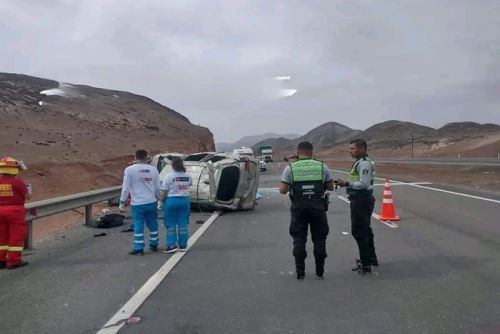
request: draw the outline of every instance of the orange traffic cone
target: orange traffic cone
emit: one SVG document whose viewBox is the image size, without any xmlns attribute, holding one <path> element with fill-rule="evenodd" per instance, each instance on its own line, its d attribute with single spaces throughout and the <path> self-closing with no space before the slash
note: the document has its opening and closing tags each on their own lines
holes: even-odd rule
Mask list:
<svg viewBox="0 0 500 334">
<path fill-rule="evenodd" d="M 399 221 L 400 219 L 396 214 L 393 199 L 391 187 L 389 183 L 390 181 L 389 179 L 385 179 L 384 192 L 380 215 L 379 220 L 384 221 Z"/>
</svg>

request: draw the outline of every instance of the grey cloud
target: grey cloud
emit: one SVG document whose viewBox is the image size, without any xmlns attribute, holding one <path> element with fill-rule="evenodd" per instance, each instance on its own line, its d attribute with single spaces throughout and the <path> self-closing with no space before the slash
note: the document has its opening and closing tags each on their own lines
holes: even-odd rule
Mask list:
<svg viewBox="0 0 500 334">
<path fill-rule="evenodd" d="M 241 136 L 264 132 L 304 132 L 326 121 L 337 121 L 356 128 L 365 128 L 376 122 L 388 119 L 400 119 L 438 126 L 452 120 L 472 120 L 486 122 L 500 122 L 495 107 L 500 101 L 495 91 L 500 75 L 500 16 L 500 1 L 443 0 L 439 1 L 226 1 L 146 1 L 116 0 L 102 1 L 46 0 L 42 1 L 0 1 L 0 11 L 4 13 L 0 27 L 0 70 L 30 74 L 63 81 L 131 91 L 148 96 L 183 113 L 194 122 L 210 127 L 219 141 L 234 140 Z M 280 89 L 299 89 L 296 95 L 287 98 L 279 97 Z M 291 80 L 279 82 L 272 78 L 277 75 L 291 75 Z"/>
</svg>

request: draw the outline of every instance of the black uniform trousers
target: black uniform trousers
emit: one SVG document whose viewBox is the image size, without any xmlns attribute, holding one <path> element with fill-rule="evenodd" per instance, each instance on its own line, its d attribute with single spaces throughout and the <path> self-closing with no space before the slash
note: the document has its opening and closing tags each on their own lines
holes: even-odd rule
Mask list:
<svg viewBox="0 0 500 334">
<path fill-rule="evenodd" d="M 303 273 L 305 270 L 305 258 L 307 257 L 306 244 L 309 227 L 311 231 L 312 241 L 314 245 L 314 253 L 316 265 L 316 270 L 317 274 L 322 275 L 324 270 L 324 261 L 327 256 L 326 249 L 326 239 L 329 232 L 329 228 L 325 209 L 324 200 L 320 199 L 293 199 L 291 209 L 291 222 L 289 232 L 293 239 L 293 255 L 295 259 L 297 273 Z"/>
<path fill-rule="evenodd" d="M 368 266 L 374 263 L 377 263 L 377 257 L 375 253 L 374 240 L 374 236 L 371 227 L 371 218 L 374 208 L 375 198 L 370 194 L 359 196 L 349 196 L 350 201 L 351 221 L 351 231 L 352 235 L 356 241 L 359 249 L 360 259 L 363 266 Z"/>
</svg>

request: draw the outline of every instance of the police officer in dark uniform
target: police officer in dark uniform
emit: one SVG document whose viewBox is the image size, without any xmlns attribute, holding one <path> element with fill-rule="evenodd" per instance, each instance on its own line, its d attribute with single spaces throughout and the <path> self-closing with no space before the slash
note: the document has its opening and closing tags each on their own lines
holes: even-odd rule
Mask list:
<svg viewBox="0 0 500 334">
<path fill-rule="evenodd" d="M 356 269 L 362 274 L 370 273 L 372 270 L 372 266 L 378 266 L 378 260 L 375 252 L 373 232 L 371 228 L 371 216 L 374 209 L 375 199 L 373 196 L 373 185 L 375 169 L 374 164 L 368 156 L 367 151 L 367 144 L 365 140 L 361 139 L 355 139 L 350 142 L 349 152 L 354 159 L 356 159 L 351 169 L 349 181 L 335 180 L 334 184 L 341 187 L 346 187 L 346 192 L 350 200 L 351 220 L 351 232 L 358 245 L 360 258 L 357 262 Z"/>
<path fill-rule="evenodd" d="M 298 145 L 297 160 L 286 167 L 283 173 L 280 186 L 280 192 L 283 194 L 290 192 L 291 206 L 291 215 L 290 234 L 293 239 L 293 255 L 295 259 L 297 279 L 303 280 L 305 276 L 305 259 L 307 255 L 306 248 L 308 229 L 310 227 L 314 249 L 314 253 L 316 268 L 316 274 L 318 278 L 322 279 L 324 274 L 324 263 L 327 256 L 326 249 L 326 239 L 329 232 L 325 203 L 328 199 L 325 195 L 325 190 L 333 190 L 332 178 L 329 169 L 323 162 L 313 159 L 313 145 L 309 142 L 302 142 Z"/>
</svg>

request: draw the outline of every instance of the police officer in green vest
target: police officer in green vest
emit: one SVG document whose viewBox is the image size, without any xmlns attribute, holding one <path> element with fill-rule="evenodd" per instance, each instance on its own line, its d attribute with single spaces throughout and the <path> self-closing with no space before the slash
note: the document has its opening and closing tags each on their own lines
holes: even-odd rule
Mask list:
<svg viewBox="0 0 500 334">
<path fill-rule="evenodd" d="M 375 199 L 373 196 L 373 187 L 375 168 L 374 164 L 368 156 L 367 151 L 367 144 L 365 140 L 361 139 L 355 139 L 350 142 L 349 152 L 354 159 L 356 159 L 351 169 L 349 181 L 335 180 L 334 184 L 341 187 L 346 187 L 346 192 L 350 200 L 351 220 L 351 232 L 358 245 L 360 258 L 357 262 L 361 274 L 371 273 L 372 266 L 378 266 L 378 260 L 375 252 L 373 232 L 371 228 L 371 216 L 374 209 Z"/>
<path fill-rule="evenodd" d="M 307 241 L 308 228 L 310 228 L 313 243 L 317 277 L 322 279 L 324 274 L 324 263 L 327 256 L 326 249 L 326 240 L 329 230 L 325 206 L 325 190 L 333 190 L 332 178 L 329 169 L 323 162 L 313 159 L 313 145 L 309 142 L 301 142 L 298 146 L 297 160 L 286 167 L 283 173 L 279 190 L 283 194 L 289 193 L 291 201 L 291 215 L 290 234 L 293 239 L 293 255 L 295 259 L 297 279 L 303 280 L 305 276 L 306 240 Z"/>
</svg>

